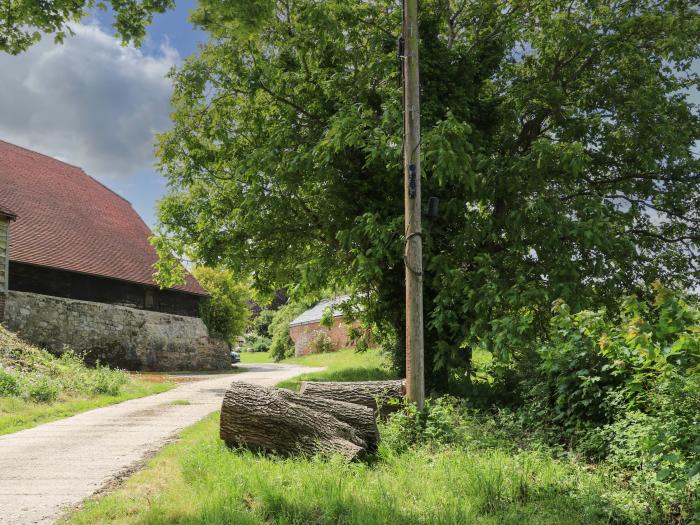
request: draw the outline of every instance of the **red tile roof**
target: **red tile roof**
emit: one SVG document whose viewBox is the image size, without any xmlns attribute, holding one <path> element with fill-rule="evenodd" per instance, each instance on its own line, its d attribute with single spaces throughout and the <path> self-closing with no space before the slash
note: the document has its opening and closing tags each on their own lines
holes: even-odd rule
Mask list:
<svg viewBox="0 0 700 525">
<path fill-rule="evenodd" d="M 10 229 L 10 260 L 24 263 L 106 277 L 148 285 L 157 286 L 153 279 L 153 266 L 158 256 L 148 240 L 152 233 L 132 207 L 130 203 L 85 173 L 82 169 L 0 140 L 0 203 L 17 216 Z M 186 283 L 173 289 L 199 295 L 207 294 L 191 275 L 187 275 Z"/>
<path fill-rule="evenodd" d="M 0 205 L 0 215 L 1 215 L 10 219 L 11 220 L 15 220 L 17 216 L 16 213 L 15 213 L 7 208 Z"/>
</svg>

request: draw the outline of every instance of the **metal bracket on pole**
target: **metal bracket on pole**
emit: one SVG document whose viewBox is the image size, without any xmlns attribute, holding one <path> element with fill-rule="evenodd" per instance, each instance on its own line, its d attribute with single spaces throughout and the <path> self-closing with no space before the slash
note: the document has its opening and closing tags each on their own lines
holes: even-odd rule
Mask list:
<svg viewBox="0 0 700 525">
<path fill-rule="evenodd" d="M 409 167 L 409 196 L 411 199 L 415 199 L 417 191 L 417 169 L 415 164 L 411 164 Z"/>
</svg>

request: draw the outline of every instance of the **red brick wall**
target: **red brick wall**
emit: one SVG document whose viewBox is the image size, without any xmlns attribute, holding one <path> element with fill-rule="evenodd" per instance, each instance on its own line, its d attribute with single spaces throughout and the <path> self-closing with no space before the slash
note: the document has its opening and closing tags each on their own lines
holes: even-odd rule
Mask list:
<svg viewBox="0 0 700 525">
<path fill-rule="evenodd" d="M 322 326 L 317 322 L 294 326 L 290 327 L 290 336 L 295 345 L 295 355 L 299 356 L 306 355 L 314 350 L 308 345 L 313 338 L 315 333 L 321 331 L 327 333 L 333 342 L 333 349 L 336 350 L 350 346 L 354 346 L 348 335 L 348 331 L 352 326 L 345 323 L 343 316 L 334 317 L 332 328 L 330 330 Z"/>
</svg>

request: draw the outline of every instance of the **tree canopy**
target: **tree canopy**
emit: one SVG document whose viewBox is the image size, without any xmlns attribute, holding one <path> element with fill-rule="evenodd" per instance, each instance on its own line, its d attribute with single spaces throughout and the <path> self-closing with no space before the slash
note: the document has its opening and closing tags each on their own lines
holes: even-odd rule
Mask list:
<svg viewBox="0 0 700 525">
<path fill-rule="evenodd" d="M 691 64 L 700 56 L 700 16 L 693 0 L 618 0 L 611 2 L 488 0 L 422 0 L 420 18 L 423 194 L 440 198 L 440 216 L 423 222 L 426 352 L 429 386 L 445 388 L 449 371 L 464 373 L 475 345 L 486 346 L 504 360 L 544 333 L 552 302 L 563 298 L 574 310 L 616 305 L 615 299 L 656 280 L 687 287 L 698 286 L 697 248 L 700 237 L 699 112 L 687 95 L 700 81 Z M 348 2 L 344 0 L 250 0 L 234 3 L 203 0 L 193 19 L 212 34 L 209 42 L 174 74 L 173 127 L 159 139 L 160 166 L 170 182 L 170 194 L 160 203 L 160 251 L 182 253 L 204 263 L 254 273 L 259 288 L 284 286 L 298 293 L 326 286 L 348 286 L 364 305 L 363 315 L 396 345 L 397 359 L 403 355 L 403 295 L 402 92 L 397 44 L 401 26 L 401 5 L 396 1 Z"/>
<path fill-rule="evenodd" d="M 3 0 L 0 4 L 0 51 L 14 54 L 18 54 L 26 50 L 41 39 L 42 34 L 52 34 L 57 42 L 62 42 L 66 36 L 72 34 L 70 23 L 77 23 L 94 8 L 106 9 L 111 6 L 114 17 L 113 25 L 118 37 L 125 43 L 132 41 L 139 43 L 145 35 L 145 31 L 155 13 L 161 13 L 174 6 L 174 0 L 48 0 L 41 1 L 32 0 Z"/>
</svg>

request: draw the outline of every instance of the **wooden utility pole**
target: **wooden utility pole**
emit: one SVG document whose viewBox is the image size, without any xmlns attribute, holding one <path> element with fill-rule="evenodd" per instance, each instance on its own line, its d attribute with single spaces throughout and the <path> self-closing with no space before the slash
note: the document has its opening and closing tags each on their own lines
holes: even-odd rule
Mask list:
<svg viewBox="0 0 700 525">
<path fill-rule="evenodd" d="M 425 392 L 424 381 L 423 295 L 422 282 L 421 192 L 420 149 L 420 112 L 418 34 L 418 0 L 403 0 L 403 47 L 404 115 L 404 182 L 405 204 L 405 232 L 406 236 L 404 256 L 406 287 L 406 392 L 408 400 L 417 404 L 419 408 L 423 409 Z"/>
</svg>

